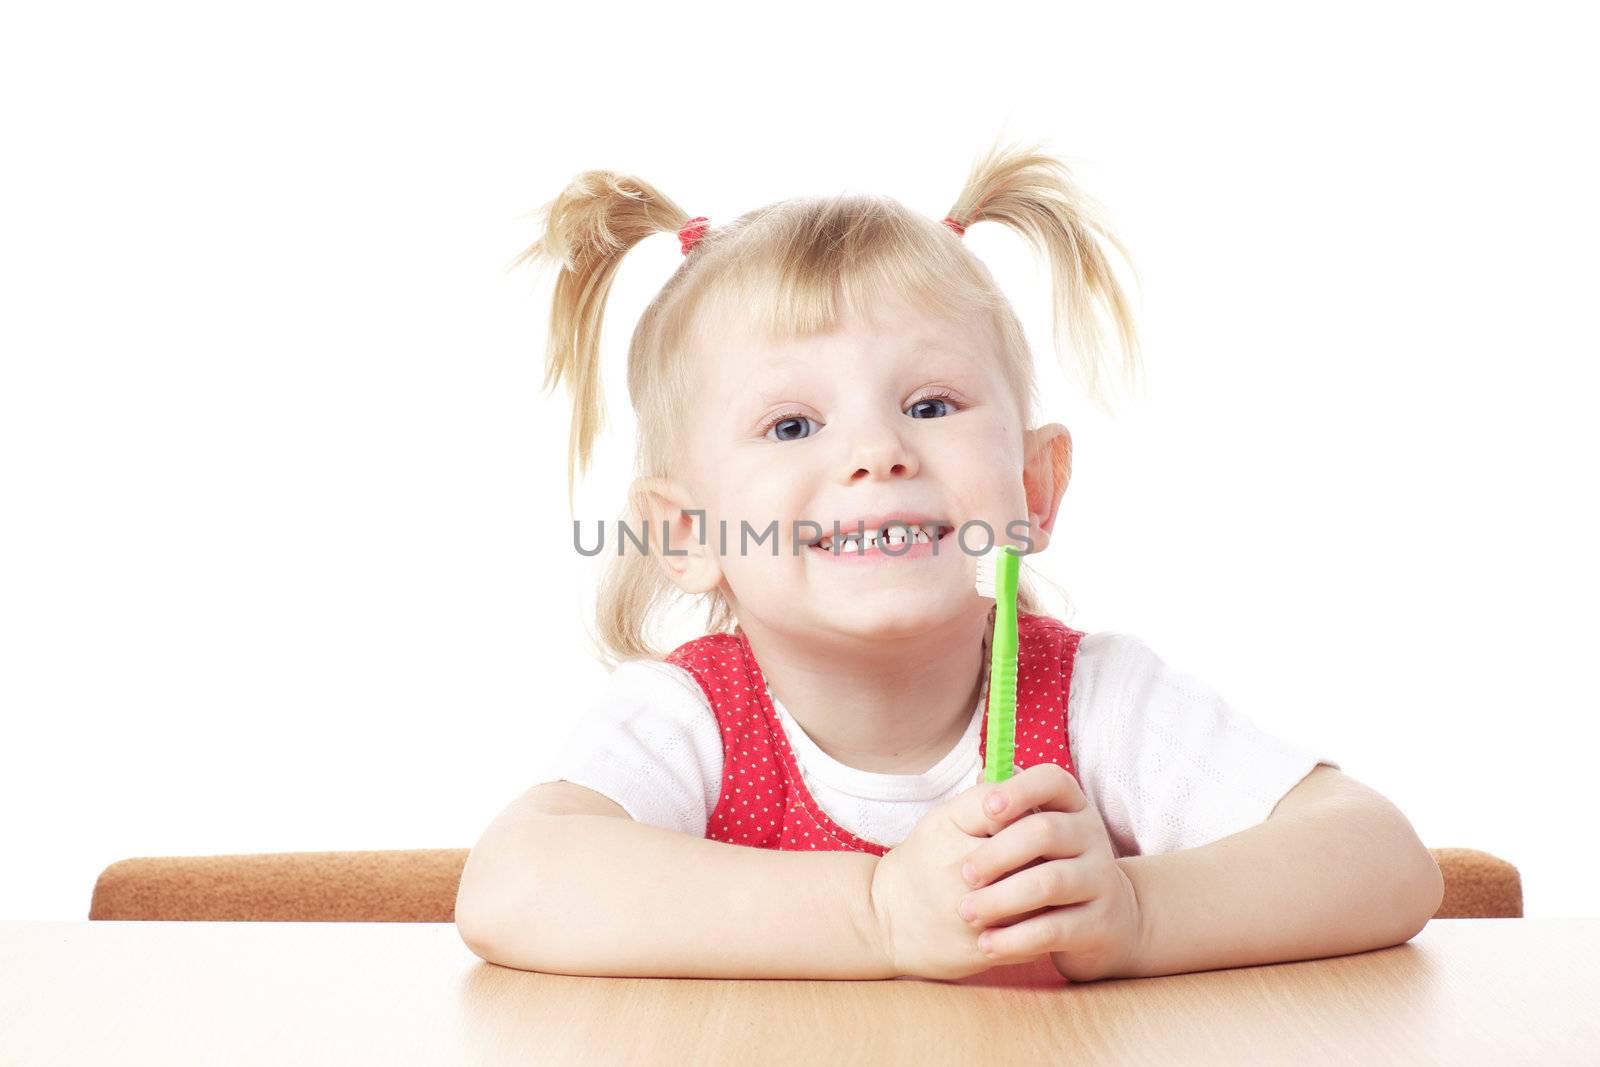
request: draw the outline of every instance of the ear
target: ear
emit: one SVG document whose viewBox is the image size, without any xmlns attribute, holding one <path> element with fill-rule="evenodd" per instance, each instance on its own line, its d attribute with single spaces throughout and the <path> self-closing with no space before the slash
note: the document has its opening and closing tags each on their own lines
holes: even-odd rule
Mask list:
<svg viewBox="0 0 1600 1067">
<path fill-rule="evenodd" d="M 646 522 L 648 533 L 648 551 L 657 559 L 674 585 L 687 594 L 704 593 L 716 588 L 722 581 L 720 562 L 710 546 L 710 539 L 706 534 L 706 516 L 695 505 L 686 489 L 678 483 L 669 479 L 654 476 L 636 478 L 629 489 L 633 514 Z"/>
<path fill-rule="evenodd" d="M 1071 476 L 1072 444 L 1069 431 L 1061 424 L 1051 423 L 1025 432 L 1023 480 L 1035 552 L 1043 551 L 1048 546 L 1060 503 Z"/>
</svg>

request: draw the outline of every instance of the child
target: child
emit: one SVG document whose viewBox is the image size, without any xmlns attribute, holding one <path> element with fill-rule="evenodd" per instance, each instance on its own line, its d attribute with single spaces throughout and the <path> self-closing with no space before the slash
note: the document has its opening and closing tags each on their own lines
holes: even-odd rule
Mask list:
<svg viewBox="0 0 1600 1067">
<path fill-rule="evenodd" d="M 1089 394 L 1098 400 L 1102 350 L 1096 306 L 1114 323 L 1130 380 L 1138 363 L 1130 312 L 1097 237 L 1119 246 L 1061 164 L 1037 151 L 996 147 L 977 163 L 943 224 L 879 197 L 786 200 L 720 225 L 690 216 L 643 181 L 588 171 L 544 210 L 546 234 L 523 258 L 558 261 L 546 384 L 568 382 L 574 397 L 567 486 L 585 468 L 602 415 L 596 350 L 606 295 L 625 251 L 652 234 L 676 231 L 685 260 L 645 311 L 631 339 L 627 382 L 639 423 L 637 470 L 626 517 L 635 540 L 604 544 L 612 563 L 600 591 L 598 638 L 615 666 L 557 762 L 561 778 L 532 788 L 496 819 L 470 853 L 455 916 L 464 941 L 485 960 L 569 975 L 953 979 L 1046 955 L 1068 980 L 1160 974 L 1338 954 L 1394 944 L 1413 936 L 1440 905 L 1439 868 L 1398 809 L 1315 754 L 1265 733 L 1130 634 L 1079 632 L 1043 613 L 1024 580 L 1020 595 L 1015 777 L 982 784 L 991 601 L 974 591 L 975 557 L 985 537 L 1035 552 L 1047 546 L 1071 468 L 1071 436 L 1060 424 L 1036 424 L 1032 362 L 1017 318 L 961 235 L 978 221 L 1009 225 L 1045 254 L 1053 270 L 1058 349 L 1070 338 Z M 708 610 L 707 633 L 662 655 L 647 630 L 674 593 L 698 598 Z"/>
</svg>

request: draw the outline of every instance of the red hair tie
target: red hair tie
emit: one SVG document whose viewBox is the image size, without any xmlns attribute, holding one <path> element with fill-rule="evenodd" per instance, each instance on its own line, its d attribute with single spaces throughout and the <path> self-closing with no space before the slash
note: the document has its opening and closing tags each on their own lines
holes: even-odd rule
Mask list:
<svg viewBox="0 0 1600 1067">
<path fill-rule="evenodd" d="M 677 231 L 680 238 L 680 246 L 683 254 L 687 255 L 708 229 L 708 218 L 703 216 L 691 219 L 687 222 Z"/>
<path fill-rule="evenodd" d="M 959 237 L 964 236 L 966 225 L 956 220 L 953 217 L 947 216 L 941 221 L 948 227 Z"/>
</svg>

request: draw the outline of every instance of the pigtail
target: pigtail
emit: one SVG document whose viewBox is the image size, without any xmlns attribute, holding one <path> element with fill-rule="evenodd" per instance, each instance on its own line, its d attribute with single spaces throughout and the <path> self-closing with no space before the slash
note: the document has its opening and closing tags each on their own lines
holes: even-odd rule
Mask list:
<svg viewBox="0 0 1600 1067">
<path fill-rule="evenodd" d="M 1059 359 L 1069 350 L 1076 355 L 1086 392 L 1102 408 L 1101 365 L 1107 355 L 1095 303 L 1104 307 L 1116 331 L 1123 354 L 1123 381 L 1135 385 L 1139 376 L 1138 341 L 1129 304 L 1096 235 L 1112 245 L 1132 267 L 1126 250 L 1104 223 L 1102 208 L 1078 188 L 1065 164 L 1032 148 L 1002 148 L 998 141 L 974 166 L 948 217 L 957 234 L 978 221 L 999 221 L 1019 233 L 1051 266 L 1054 339 Z"/>
<path fill-rule="evenodd" d="M 593 170 L 580 173 L 557 198 L 537 211 L 543 222 L 543 235 L 514 261 L 513 266 L 540 261 L 560 264 L 550 317 L 544 389 L 548 392 L 564 380 L 573 399 L 568 458 L 569 510 L 576 476 L 587 472 L 595 439 L 606 423 L 598 354 L 605 303 L 623 256 L 642 239 L 658 232 L 674 232 L 690 219 L 681 208 L 644 181 L 609 171 Z"/>
</svg>

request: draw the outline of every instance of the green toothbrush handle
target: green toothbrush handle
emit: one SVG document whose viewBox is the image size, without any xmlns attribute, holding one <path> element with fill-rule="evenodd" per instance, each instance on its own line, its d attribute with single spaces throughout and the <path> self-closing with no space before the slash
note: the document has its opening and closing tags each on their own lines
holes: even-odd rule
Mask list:
<svg viewBox="0 0 1600 1067">
<path fill-rule="evenodd" d="M 996 564 L 996 586 L 995 619 L 991 650 L 987 712 L 984 782 L 1002 782 L 1014 774 L 1015 736 L 1015 714 L 1018 646 L 1017 621 L 1017 588 L 1020 557 L 1010 546 L 1005 546 Z"/>
</svg>

